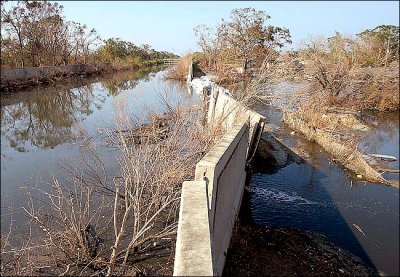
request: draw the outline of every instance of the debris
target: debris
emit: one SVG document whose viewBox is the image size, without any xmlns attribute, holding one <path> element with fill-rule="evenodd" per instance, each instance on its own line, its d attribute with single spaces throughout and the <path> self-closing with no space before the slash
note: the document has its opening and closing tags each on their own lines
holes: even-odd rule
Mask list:
<svg viewBox="0 0 400 277">
<path fill-rule="evenodd" d="M 86 246 L 88 250 L 89 254 L 92 258 L 96 256 L 97 255 L 97 251 L 100 243 L 100 239 L 97 234 L 95 230 L 95 227 L 89 223 L 86 227 L 85 230 L 85 240 Z"/>
<path fill-rule="evenodd" d="M 211 90 L 212 83 L 208 77 L 204 76 L 203 76 L 199 78 L 195 78 L 191 81 L 191 85 L 192 91 L 201 96 L 206 89 L 208 91 Z"/>
<path fill-rule="evenodd" d="M 378 158 L 382 160 L 388 161 L 390 162 L 397 161 L 397 158 L 393 156 L 386 155 L 380 154 L 366 154 L 369 156 L 374 158 Z"/>
<path fill-rule="evenodd" d="M 283 116 L 284 120 L 290 127 L 295 129 L 305 135 L 308 140 L 316 142 L 334 157 L 341 164 L 348 169 L 356 173 L 358 178 L 367 180 L 370 182 L 385 184 L 389 184 L 389 182 L 377 171 L 368 164 L 363 157 L 363 153 L 356 147 L 324 131 L 310 127 L 308 123 L 301 119 L 293 113 L 284 111 Z"/>
<path fill-rule="evenodd" d="M 400 173 L 400 170 L 398 169 L 391 169 L 378 167 L 377 170 L 380 172 L 395 173 Z"/>
<path fill-rule="evenodd" d="M 358 225 L 354 224 L 353 225 L 365 238 L 366 236 L 365 234 Z"/>
</svg>

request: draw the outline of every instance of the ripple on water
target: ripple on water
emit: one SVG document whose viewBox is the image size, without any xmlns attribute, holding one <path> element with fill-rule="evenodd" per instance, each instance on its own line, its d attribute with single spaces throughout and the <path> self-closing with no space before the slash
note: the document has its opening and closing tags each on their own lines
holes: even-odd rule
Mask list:
<svg viewBox="0 0 400 277">
<path fill-rule="evenodd" d="M 257 197 L 261 198 L 266 201 L 291 202 L 289 203 L 291 203 L 299 205 L 307 205 L 320 204 L 320 203 L 313 201 L 308 200 L 300 196 L 296 193 L 295 192 L 287 193 L 283 191 L 280 191 L 272 189 L 267 189 L 259 187 L 252 187 L 249 191 L 255 195 L 252 197 Z"/>
</svg>

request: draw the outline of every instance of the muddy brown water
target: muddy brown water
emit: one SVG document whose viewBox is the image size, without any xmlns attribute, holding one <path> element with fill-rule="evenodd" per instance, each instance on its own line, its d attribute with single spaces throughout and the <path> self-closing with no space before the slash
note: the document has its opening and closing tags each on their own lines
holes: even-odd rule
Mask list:
<svg viewBox="0 0 400 277">
<path fill-rule="evenodd" d="M 359 258 L 382 275 L 399 276 L 399 188 L 360 181 L 354 175 L 347 172 L 342 167 L 331 161 L 331 157 L 319 146 L 306 140 L 299 133 L 291 134 L 291 130 L 282 123 L 281 112 L 273 105 L 268 106 L 260 104 L 255 106 L 256 110 L 268 119 L 267 130 L 263 137 L 278 138 L 283 144 L 278 155 L 278 162 L 258 164 L 251 177 L 241 209 L 242 219 L 251 224 L 271 229 L 284 228 L 315 232 L 323 235 L 336 246 L 348 251 Z M 399 158 L 399 113 L 368 113 L 369 120 L 375 122 L 370 131 L 363 133 L 359 146 L 364 152 L 390 155 Z M 300 158 L 295 154 L 289 155 L 283 150 L 285 146 L 300 149 L 305 159 Z M 385 173 L 383 177 L 399 182 L 399 174 Z M 392 169 L 399 169 L 398 161 L 384 165 Z"/>
<path fill-rule="evenodd" d="M 27 218 L 19 215 L 20 207 L 27 204 L 27 200 L 20 188 L 24 186 L 32 187 L 39 183 L 48 181 L 51 175 L 62 176 L 60 166 L 66 163 L 72 163 L 82 155 L 81 147 L 85 140 L 89 139 L 98 145 L 98 150 L 110 173 L 116 170 L 116 164 L 117 148 L 108 147 L 104 140 L 101 128 L 114 126 L 116 114 L 122 109 L 126 110 L 128 115 L 134 118 L 140 118 L 149 111 L 162 112 L 166 110 L 160 98 L 167 98 L 172 105 L 183 105 L 192 106 L 198 102 L 197 96 L 188 94 L 185 87 L 177 83 L 164 80 L 165 71 L 158 68 L 121 72 L 100 77 L 85 79 L 77 79 L 50 86 L 36 88 L 2 96 L 1 115 L 1 218 L 2 234 L 6 233 L 12 217 L 15 232 L 22 233 L 26 231 Z"/>
</svg>

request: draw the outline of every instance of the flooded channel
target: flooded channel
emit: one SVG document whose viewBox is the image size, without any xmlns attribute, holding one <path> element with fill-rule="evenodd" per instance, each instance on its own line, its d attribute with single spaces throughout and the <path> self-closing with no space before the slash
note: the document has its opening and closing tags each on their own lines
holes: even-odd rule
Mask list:
<svg viewBox="0 0 400 277">
<path fill-rule="evenodd" d="M 66 163 L 71 163 L 80 156 L 83 139 L 98 142 L 102 158 L 110 169 L 116 164 L 115 158 L 118 150 L 104 145 L 101 135 L 102 128 L 114 126 L 116 114 L 122 109 L 127 110 L 130 117 L 139 119 L 149 111 L 162 112 L 165 108 L 163 101 L 167 101 L 173 105 L 193 105 L 197 100 L 196 96 L 192 96 L 179 84 L 163 80 L 165 71 L 160 71 L 160 67 L 138 71 L 126 71 L 105 76 L 86 79 L 75 79 L 62 84 L 48 87 L 37 87 L 31 90 L 2 97 L 1 116 L 1 206 L 2 233 L 7 232 L 11 217 L 13 213 L 14 229 L 24 230 L 27 219 L 17 220 L 19 207 L 26 205 L 26 199 L 21 192 L 21 186 L 34 186 L 49 179 L 51 175 L 60 176 L 60 166 Z"/>
<path fill-rule="evenodd" d="M 281 114 L 274 106 L 257 105 L 256 110 L 265 116 L 268 122 L 267 131 L 264 135 L 264 139 L 275 142 L 271 148 L 277 150 L 277 159 L 272 163 L 258 164 L 252 176 L 242 204 L 241 218 L 256 226 L 263 226 L 269 228 L 284 228 L 311 231 L 326 236 L 330 242 L 362 259 L 367 264 L 382 275 L 399 276 L 399 189 L 394 187 L 364 182 L 358 180 L 335 163 L 331 161 L 331 157 L 318 145 L 310 142 L 291 130 L 282 123 Z M 399 158 L 399 113 L 390 114 L 378 113 L 376 117 L 377 124 L 362 136 L 359 146 L 364 152 L 390 155 Z M 399 182 L 399 175 L 395 173 L 385 173 L 383 177 Z M 399 169 L 398 161 L 385 166 L 392 169 Z M 303 153 L 302 158 L 288 148 L 295 149 Z"/>
<path fill-rule="evenodd" d="M 320 147 L 291 132 L 282 122 L 280 112 L 272 106 L 259 105 L 254 108 L 268 119 L 268 131 L 263 135 L 267 139 L 274 138 L 281 149 L 287 147 L 299 149 L 305 154 L 302 159 L 288 149 L 283 151 L 281 160 L 274 164 L 260 164 L 251 178 L 242 206 L 242 214 L 251 224 L 272 228 L 291 228 L 315 232 L 326 236 L 333 243 L 360 258 L 383 275 L 399 276 L 399 190 L 393 187 L 363 182 L 354 178 L 331 160 L 330 156 Z M 1 115 L 1 204 L 2 232 L 6 232 L 13 209 L 26 204 L 20 186 L 32 186 L 52 175 L 59 175 L 59 166 L 80 155 L 80 146 L 83 136 L 100 141 L 102 126 L 113 126 L 118 109 L 124 108 L 137 117 L 149 110 L 162 111 L 161 99 L 163 94 L 173 103 L 179 102 L 185 105 L 192 105 L 199 100 L 186 92 L 185 88 L 163 80 L 164 71 L 125 72 L 99 78 L 73 81 L 64 85 L 34 89 L 2 98 Z M 371 125 L 371 130 L 363 135 L 359 145 L 364 152 L 391 155 L 399 158 L 399 119 L 398 114 L 377 114 L 375 120 L 379 124 Z M 116 149 L 103 146 L 102 155 L 111 167 L 115 161 Z M 384 178 L 398 181 L 399 175 L 394 173 L 385 173 Z M 19 220 L 14 224 L 22 231 L 26 222 Z M 399 165 L 398 161 L 386 165 L 391 169 L 398 169 Z"/>
</svg>

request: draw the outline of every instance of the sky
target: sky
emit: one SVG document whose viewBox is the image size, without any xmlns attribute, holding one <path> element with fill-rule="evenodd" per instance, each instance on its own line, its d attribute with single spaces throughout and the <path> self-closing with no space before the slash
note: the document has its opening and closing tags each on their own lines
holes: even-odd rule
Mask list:
<svg viewBox="0 0 400 277">
<path fill-rule="evenodd" d="M 64 12 L 66 19 L 76 21 L 86 25 L 90 28 L 94 27 L 103 39 L 115 37 L 140 45 L 147 43 L 157 50 L 170 51 L 180 55 L 193 51 L 199 50 L 193 28 L 201 24 L 215 26 L 220 22 L 221 18 L 228 19 L 231 9 L 249 7 L 267 12 L 272 18 L 266 22 L 271 25 L 288 28 L 291 34 L 293 43 L 289 48 L 296 49 L 304 39 L 310 36 L 322 35 L 326 37 L 334 35 L 336 31 L 349 35 L 353 35 L 366 29 L 370 29 L 383 24 L 399 25 L 399 1 L 167 1 L 56 1 L 64 6 Z"/>
</svg>

